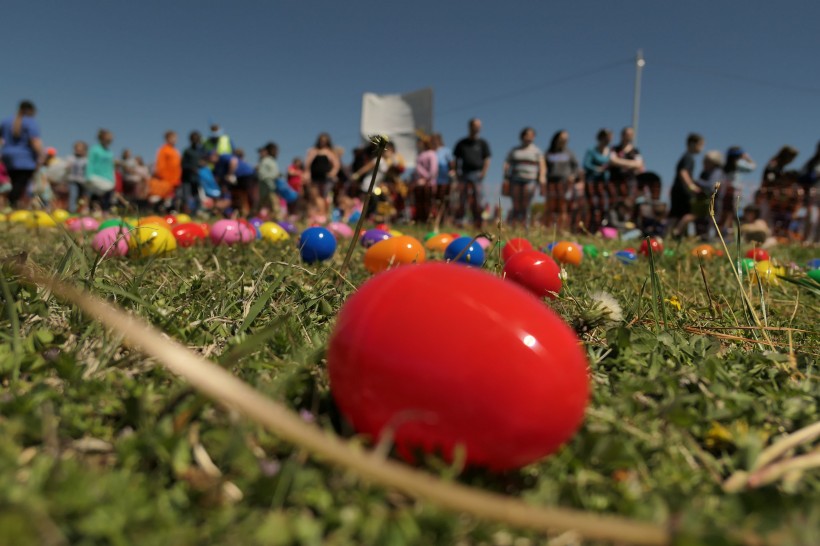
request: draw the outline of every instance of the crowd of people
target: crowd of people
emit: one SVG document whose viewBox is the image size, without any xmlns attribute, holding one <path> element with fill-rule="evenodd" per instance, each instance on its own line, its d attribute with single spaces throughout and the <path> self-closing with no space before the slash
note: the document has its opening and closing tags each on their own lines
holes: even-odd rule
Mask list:
<svg viewBox="0 0 820 546">
<path fill-rule="evenodd" d="M 43 144 L 33 102 L 23 101 L 14 115 L 0 122 L 0 207 L 27 208 L 33 200 L 40 206 L 65 209 L 72 213 L 112 209 L 154 213 L 176 211 L 197 214 L 257 216 L 320 223 L 347 220 L 361 213 L 380 221 L 472 225 L 477 228 L 500 217 L 502 208 L 485 203 L 485 182 L 492 157 L 490 145 L 481 136 L 481 120 L 470 119 L 467 134 L 450 149 L 441 135 L 418 132 L 416 162 L 412 170 L 391 142 L 378 159 L 375 143 L 356 148 L 349 163 L 327 133 L 321 133 L 303 158 L 295 157 L 285 169 L 280 168 L 277 143 L 268 142 L 257 149 L 258 159 L 254 164 L 217 123 L 211 123 L 208 134 L 191 131 L 186 146 L 180 153 L 177 132 L 168 130 L 152 164 L 126 150 L 115 158 L 112 132 L 101 128 L 94 143 L 75 141 L 72 153 L 63 158 Z M 686 140 L 686 150 L 676 166 L 668 203 L 663 199 L 661 177 L 645 169 L 643 157 L 634 144 L 634 130 L 626 126 L 614 146 L 612 131 L 602 128 L 580 161 L 570 148 L 567 130 L 556 131 L 544 152 L 536 144 L 536 131 L 526 126 L 503 160 L 501 194 L 512 201 L 505 222 L 526 227 L 536 222 L 565 231 L 594 232 L 609 225 L 625 233 L 679 237 L 693 235 L 705 239 L 715 236 L 712 209 L 721 231 L 730 232 L 738 225 L 749 240 L 775 238 L 820 243 L 820 146 L 799 169 L 790 168 L 799 151 L 786 145 L 764 166 L 762 180 L 749 205 L 738 211 L 744 176 L 757 169 L 754 160 L 739 146 L 704 152 L 704 137 L 692 133 Z M 367 210 L 361 210 L 372 179 L 376 182 Z M 703 153 L 702 167 L 698 170 L 697 157 Z"/>
</svg>

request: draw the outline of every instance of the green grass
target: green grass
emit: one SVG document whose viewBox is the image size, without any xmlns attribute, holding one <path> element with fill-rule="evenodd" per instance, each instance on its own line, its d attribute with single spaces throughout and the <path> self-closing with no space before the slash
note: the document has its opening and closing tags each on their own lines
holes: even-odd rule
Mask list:
<svg viewBox="0 0 820 546">
<path fill-rule="evenodd" d="M 249 544 L 516 544 L 544 544 L 545 534 L 475 520 L 358 480 L 354 474 L 330 467 L 205 398 L 70 305 L 12 274 L 6 259 L 0 304 L 0 544 Z M 786 282 L 774 287 L 752 287 L 751 309 L 744 304 L 726 258 L 706 261 L 702 270 L 685 243 L 671 255 L 627 266 L 602 256 L 570 269 L 562 298 L 549 304 L 583 334 L 591 364 L 593 396 L 583 429 L 559 453 L 536 464 L 501 476 L 475 470 L 460 472 L 432 458 L 424 465 L 431 472 L 475 486 L 520 497 L 534 504 L 556 505 L 673 524 L 678 544 L 720 544 L 739 540 L 730 529 L 762 535 L 777 529 L 789 543 L 820 543 L 820 470 L 796 471 L 764 487 L 727 493 L 721 484 L 735 472 L 751 470 L 761 450 L 781 436 L 820 420 L 818 374 L 820 298 L 810 288 Z M 355 438 L 334 407 L 328 386 L 323 352 L 337 312 L 350 292 L 367 278 L 358 248 L 341 284 L 333 270 L 301 264 L 293 244 L 183 249 L 166 258 L 97 261 L 84 242 L 76 245 L 58 230 L 31 231 L 21 226 L 0 224 L 0 260 L 26 251 L 28 262 L 143 317 L 192 349 L 325 428 Z M 613 295 L 623 307 L 624 321 L 607 324 L 590 294 L 603 290 Z M 802 263 L 816 254 L 798 247 L 775 250 L 781 261 Z M 751 312 L 765 319 L 772 345 L 752 325 Z M 500 275 L 499 251 L 492 249 L 485 269 Z M 536 243 L 547 243 L 551 231 L 530 236 Z M 586 238 L 608 252 L 621 247 Z M 339 268 L 345 252 L 342 246 L 330 266 Z M 808 445 L 789 455 L 818 449 Z"/>
</svg>

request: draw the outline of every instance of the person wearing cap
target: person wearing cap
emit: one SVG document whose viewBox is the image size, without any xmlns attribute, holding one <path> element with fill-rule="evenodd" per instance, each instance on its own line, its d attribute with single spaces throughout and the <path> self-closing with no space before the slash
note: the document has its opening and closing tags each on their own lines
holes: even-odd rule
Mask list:
<svg viewBox="0 0 820 546">
<path fill-rule="evenodd" d="M 274 142 L 269 142 L 258 149 L 259 157 L 259 162 L 256 168 L 259 192 L 259 204 L 260 214 L 269 213 L 270 217 L 276 219 L 280 218 L 279 198 L 276 192 L 277 179 L 281 178 L 281 172 L 277 162 L 278 152 L 278 147 Z"/>
<path fill-rule="evenodd" d="M 40 133 L 40 129 L 35 119 L 36 111 L 35 105 L 30 101 L 24 100 L 19 105 L 16 115 L 5 119 L 0 124 L 0 156 L 10 179 L 11 187 L 8 193 L 9 204 L 14 208 L 22 207 L 27 204 L 27 189 L 34 173 L 40 164 L 43 148 Z"/>
</svg>

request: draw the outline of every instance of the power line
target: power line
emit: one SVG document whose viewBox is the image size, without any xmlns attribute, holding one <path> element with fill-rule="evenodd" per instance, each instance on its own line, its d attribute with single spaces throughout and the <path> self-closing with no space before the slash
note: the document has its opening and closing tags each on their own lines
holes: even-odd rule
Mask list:
<svg viewBox="0 0 820 546">
<path fill-rule="evenodd" d="M 678 63 L 658 61 L 653 60 L 653 66 L 657 66 L 668 69 L 674 69 L 718 77 L 725 79 L 739 81 L 756 85 L 787 90 L 820 95 L 820 88 L 782 83 L 725 72 L 717 69 L 707 68 Z"/>
<path fill-rule="evenodd" d="M 634 59 L 626 59 L 606 64 L 586 71 L 547 81 L 540 84 L 485 98 L 475 102 L 446 110 L 438 114 L 438 116 L 444 116 L 492 103 L 506 100 L 530 93 L 553 86 L 581 79 L 604 72 L 608 71 L 614 68 L 634 63 Z"/>
</svg>

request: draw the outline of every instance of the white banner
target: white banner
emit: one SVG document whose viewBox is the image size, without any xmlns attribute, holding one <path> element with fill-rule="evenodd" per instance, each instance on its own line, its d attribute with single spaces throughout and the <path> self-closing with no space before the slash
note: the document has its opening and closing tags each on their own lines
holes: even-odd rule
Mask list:
<svg viewBox="0 0 820 546">
<path fill-rule="evenodd" d="M 363 139 L 367 140 L 370 135 L 381 134 L 388 136 L 394 143 L 398 152 L 405 158 L 408 167 L 414 167 L 417 153 L 416 144 L 416 131 L 421 130 L 430 135 L 433 129 L 433 92 L 431 88 L 420 90 L 403 94 L 380 95 L 373 93 L 364 93 L 362 101 L 361 134 Z"/>
</svg>

